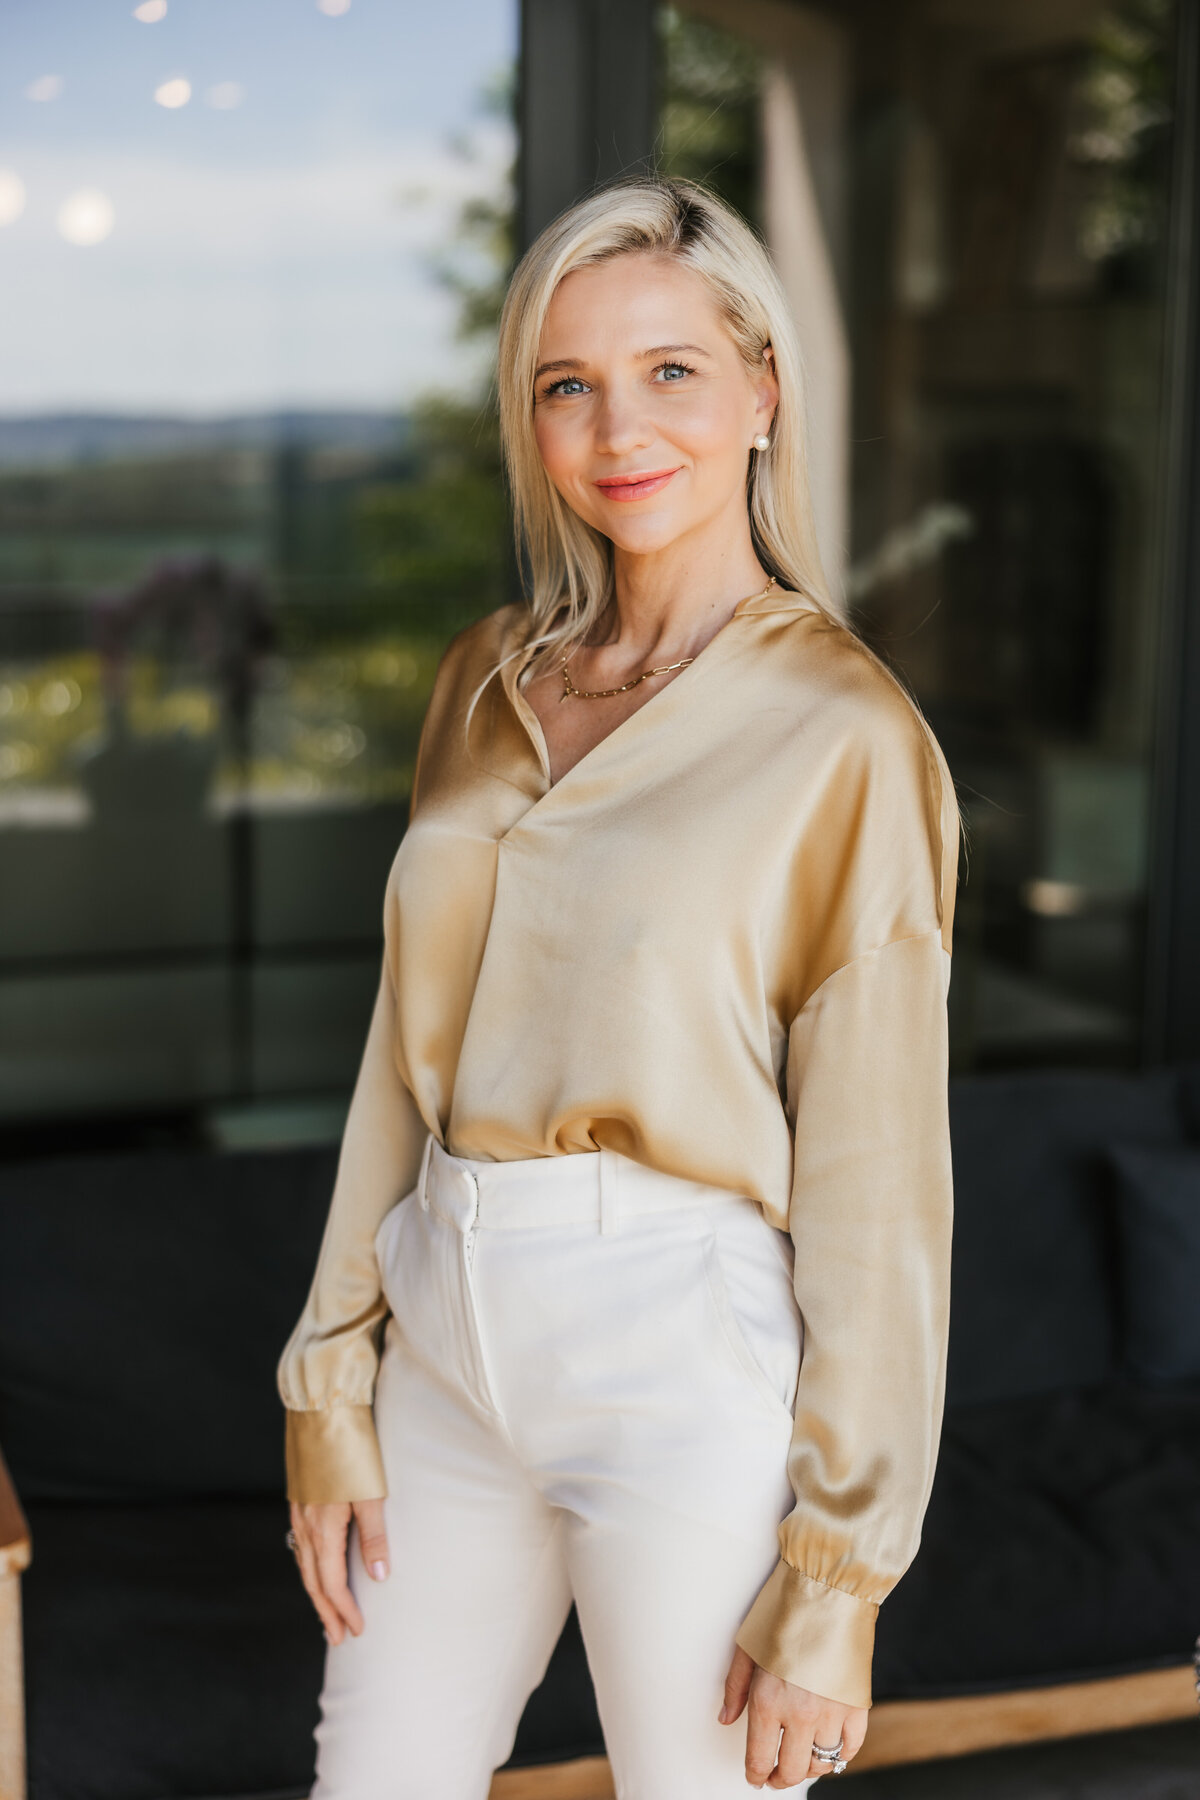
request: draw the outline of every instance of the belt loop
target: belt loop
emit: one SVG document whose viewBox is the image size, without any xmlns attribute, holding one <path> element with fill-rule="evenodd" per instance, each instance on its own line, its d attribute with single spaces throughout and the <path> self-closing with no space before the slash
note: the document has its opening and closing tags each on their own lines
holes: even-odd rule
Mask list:
<svg viewBox="0 0 1200 1800">
<path fill-rule="evenodd" d="M 600 1232 L 605 1235 L 615 1233 L 619 1227 L 619 1159 L 616 1152 L 602 1147 L 599 1151 L 599 1198 Z"/>
<path fill-rule="evenodd" d="M 429 1172 L 435 1138 L 431 1131 L 427 1136 L 422 1155 L 417 1183 L 417 1191 L 422 1209 L 428 1211 L 429 1205 Z"/>
</svg>

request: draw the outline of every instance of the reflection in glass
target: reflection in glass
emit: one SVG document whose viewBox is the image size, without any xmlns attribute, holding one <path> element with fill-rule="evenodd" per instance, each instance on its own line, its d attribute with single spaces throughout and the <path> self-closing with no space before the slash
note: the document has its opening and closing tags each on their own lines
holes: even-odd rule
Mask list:
<svg viewBox="0 0 1200 1800">
<path fill-rule="evenodd" d="M 22 94 L 0 178 L 0 279 L 7 297 L 0 366 L 0 768 L 0 1119 L 147 1111 L 349 1087 L 377 972 L 383 882 L 404 826 L 419 727 L 439 655 L 452 631 L 507 598 L 509 551 L 488 385 L 497 302 L 511 257 L 515 9 L 508 0 L 463 0 L 417 18 L 408 8 L 272 7 L 272 29 L 248 34 L 236 0 L 216 0 L 197 18 L 156 3 L 117 16 L 67 0 L 51 16 L 32 11 L 6 22 L 7 63 Z"/>
<path fill-rule="evenodd" d="M 1138 1049 L 1158 578 L 1155 534 L 1174 9 L 1160 0 L 1015 9 L 996 0 L 901 0 L 889 9 L 761 4 L 749 18 L 726 0 L 663 10 L 663 166 L 743 187 L 793 301 L 809 359 L 817 516 L 825 560 L 862 630 L 916 692 L 948 755 L 968 820 L 951 1004 L 958 1066 L 1132 1061 Z M 738 72 L 728 104 L 716 96 L 710 69 Z"/>
</svg>

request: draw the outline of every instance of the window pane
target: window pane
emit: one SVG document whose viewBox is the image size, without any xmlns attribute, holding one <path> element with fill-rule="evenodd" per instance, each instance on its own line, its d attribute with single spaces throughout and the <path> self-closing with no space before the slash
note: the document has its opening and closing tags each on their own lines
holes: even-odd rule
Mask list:
<svg viewBox="0 0 1200 1800">
<path fill-rule="evenodd" d="M 691 10 L 663 9 L 663 131 L 667 169 L 713 180 L 763 229 L 792 300 L 808 357 L 816 508 L 825 561 L 857 624 L 914 689 L 947 752 L 967 817 L 968 856 L 959 900 L 952 1012 L 958 1066 L 1132 1060 L 1139 1032 L 1160 521 L 1157 517 L 1173 13 L 1161 0 L 1048 0 L 1034 7 L 997 0 L 911 0 L 888 7 L 760 5 L 749 23 L 735 4 L 709 0 Z"/>
<path fill-rule="evenodd" d="M 178 1107 L 219 1099 L 345 1088 L 353 1078 L 377 973 L 384 882 L 405 822 L 416 740 L 437 658 L 452 631 L 506 599 L 509 551 L 488 393 L 498 298 L 511 258 L 515 0 L 450 0 L 441 8 L 375 7 L 348 0 L 100 7 L 50 0 L 3 23 L 10 94 L 0 172 L 0 283 L 7 299 L 0 355 L 0 913 L 0 1118 Z"/>
</svg>

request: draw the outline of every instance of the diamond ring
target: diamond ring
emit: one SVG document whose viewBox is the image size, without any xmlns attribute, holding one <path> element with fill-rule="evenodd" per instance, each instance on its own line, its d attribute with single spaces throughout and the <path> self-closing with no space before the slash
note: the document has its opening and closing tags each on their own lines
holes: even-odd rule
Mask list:
<svg viewBox="0 0 1200 1800">
<path fill-rule="evenodd" d="M 814 1759 L 832 1764 L 831 1773 L 838 1774 L 843 1773 L 847 1766 L 847 1762 L 842 1758 L 841 1753 L 844 1747 L 844 1737 L 840 1737 L 837 1746 L 829 1748 L 814 1743 L 813 1748 Z"/>
</svg>

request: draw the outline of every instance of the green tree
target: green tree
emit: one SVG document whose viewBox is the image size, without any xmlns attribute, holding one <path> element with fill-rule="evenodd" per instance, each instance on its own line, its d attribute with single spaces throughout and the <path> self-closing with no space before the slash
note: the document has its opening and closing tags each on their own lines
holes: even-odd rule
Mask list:
<svg viewBox="0 0 1200 1800">
<path fill-rule="evenodd" d="M 472 198 L 461 208 L 452 242 L 431 260 L 432 274 L 458 299 L 457 341 L 491 347 L 485 374 L 476 393 L 464 397 L 434 392 L 421 399 L 412 409 L 410 447 L 414 478 L 368 484 L 357 494 L 354 525 L 358 563 L 373 588 L 395 598 L 482 615 L 510 599 L 513 580 L 509 514 L 503 478 L 494 387 L 494 350 L 499 316 L 515 256 L 515 170 L 511 164 L 498 196 Z M 515 74 L 508 68 L 500 72 L 480 97 L 481 115 L 514 119 Z M 470 141 L 459 141 L 455 147 L 466 160 L 475 155 Z"/>
<path fill-rule="evenodd" d="M 660 174 L 703 182 L 760 229 L 759 105 L 761 82 L 761 56 L 750 44 L 732 33 L 692 17 L 675 6 L 665 6 L 659 16 L 662 85 L 657 164 Z"/>
</svg>

